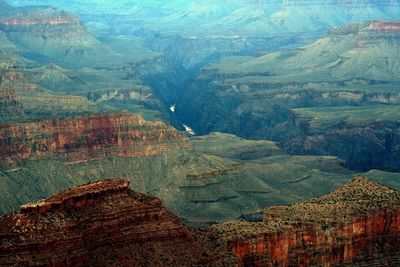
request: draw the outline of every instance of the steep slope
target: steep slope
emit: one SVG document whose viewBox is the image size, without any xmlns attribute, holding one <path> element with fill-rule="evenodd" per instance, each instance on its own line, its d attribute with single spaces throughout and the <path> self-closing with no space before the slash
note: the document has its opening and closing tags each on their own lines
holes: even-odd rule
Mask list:
<svg viewBox="0 0 400 267">
<path fill-rule="evenodd" d="M 185 81 L 193 76 L 199 69 L 207 64 L 216 62 L 223 57 L 235 55 L 257 55 L 266 51 L 274 51 L 283 47 L 297 47 L 314 40 L 333 27 L 341 26 L 347 23 L 364 21 L 370 19 L 391 19 L 398 18 L 400 6 L 397 1 L 294 1 L 276 1 L 264 0 L 260 1 L 238 0 L 231 1 L 228 8 L 223 1 L 186 1 L 178 0 L 165 2 L 159 1 L 134 2 L 122 1 L 115 3 L 108 1 L 88 1 L 84 3 L 77 1 L 21 1 L 15 0 L 9 2 L 18 5 L 30 5 L 35 4 L 56 6 L 80 14 L 83 20 L 91 31 L 106 38 L 120 34 L 138 37 L 144 40 L 147 47 L 163 54 L 169 65 L 163 75 L 150 75 L 145 82 L 158 90 L 164 101 L 171 105 L 175 104 L 180 93 L 185 87 Z M 108 59 L 114 62 L 116 57 Z"/>
<path fill-rule="evenodd" d="M 292 128 L 295 108 L 326 107 L 338 107 L 356 105 L 399 104 L 399 52 L 399 21 L 372 21 L 366 23 L 349 25 L 332 31 L 316 42 L 296 50 L 272 53 L 257 57 L 235 57 L 224 59 L 220 63 L 204 68 L 188 89 L 183 94 L 177 105 L 175 114 L 181 118 L 185 124 L 193 128 L 196 133 L 202 134 L 214 131 L 233 133 L 246 138 L 271 139 L 275 141 L 286 142 L 295 137 L 302 137 L 308 134 L 305 125 Z M 361 170 L 386 167 L 398 169 L 400 167 L 387 162 L 372 163 L 363 162 L 359 165 L 354 163 L 353 168 Z M 342 156 L 331 149 L 322 154 Z M 373 128 L 379 128 L 378 123 L 370 119 L 366 124 L 374 124 Z M 356 151 L 351 151 L 354 158 L 364 158 Z M 396 141 L 386 149 L 397 149 Z M 388 127 L 395 133 L 397 128 L 392 128 L 390 122 Z M 350 153 L 342 158 L 350 161 Z M 338 127 L 340 120 L 336 124 L 332 124 L 332 128 Z M 365 148 L 373 154 L 373 148 Z"/>
<path fill-rule="evenodd" d="M 94 104 L 90 102 L 84 97 L 52 92 L 42 89 L 36 84 L 29 81 L 22 72 L 19 66 L 11 62 L 11 66 L 4 70 L 0 71 L 0 90 L 9 92 L 13 92 L 13 96 L 18 103 L 13 110 L 9 110 L 10 114 L 15 112 L 15 116 L 11 116 L 9 117 L 3 116 L 1 122 L 3 123 L 7 123 L 37 119 L 41 119 L 49 116 L 79 114 L 94 111 Z M 20 116 L 22 112 L 29 116 Z"/>
<path fill-rule="evenodd" d="M 256 141 L 236 141 L 243 144 L 240 155 L 229 155 L 225 149 L 214 144 L 218 141 L 229 142 L 235 137 L 205 137 L 204 143 L 200 140 L 196 141 L 194 152 L 190 149 L 192 145 L 185 136 L 179 133 L 174 129 L 160 122 L 145 122 L 139 116 L 130 114 L 116 114 L 73 118 L 68 119 L 9 125 L 3 125 L 0 153 L 3 166 L 0 171 L 1 195 L 1 211 L 5 212 L 15 209 L 23 203 L 46 197 L 70 186 L 103 178 L 128 177 L 132 185 L 140 191 L 156 195 L 162 199 L 168 207 L 191 223 L 206 223 L 238 218 L 244 214 L 259 212 L 267 205 L 291 203 L 329 191 L 334 185 L 345 183 L 348 171 L 342 167 L 343 163 L 335 158 L 321 157 L 301 157 L 277 156 L 261 158 L 268 155 L 280 154 L 273 142 L 264 142 L 264 148 L 272 153 L 253 153 L 252 148 L 260 144 Z M 238 161 L 242 155 L 249 155 L 253 159 L 259 158 L 257 162 Z M 206 146 L 211 149 L 205 151 L 197 148 Z M 209 156 L 203 153 L 215 153 Z M 324 177 L 336 177 L 331 180 Z"/>
<path fill-rule="evenodd" d="M 97 110 L 104 111 L 119 111 L 126 110 L 139 113 L 149 119 L 155 120 L 163 117 L 168 118 L 168 113 L 160 101 L 168 94 L 163 89 L 168 86 L 174 87 L 173 78 L 177 76 L 166 62 L 161 54 L 146 48 L 142 40 L 132 36 L 111 36 L 107 35 L 97 39 L 91 34 L 81 22 L 79 17 L 66 11 L 48 7 L 28 7 L 14 8 L 8 6 L 6 10 L 1 11 L 2 15 L 0 22 L 0 35 L 2 46 L 0 59 L 15 61 L 19 70 L 29 82 L 47 90 L 61 92 L 56 94 L 49 92 L 43 93 L 39 99 L 48 99 L 40 102 L 57 102 L 57 95 L 64 93 L 75 95 L 68 98 L 73 102 L 81 99 L 81 109 L 85 112 L 93 112 L 94 108 L 90 111 L 85 105 L 90 105 L 89 101 L 97 102 Z M 158 75 L 170 81 L 163 85 L 163 78 L 155 79 Z M 28 102 L 25 108 L 31 108 L 32 102 Z M 46 117 L 48 112 L 43 112 L 39 117 Z M 143 81 L 152 86 L 153 88 L 143 85 Z M 68 108 L 64 105 L 60 110 Z"/>
<path fill-rule="evenodd" d="M 17 46 L 17 45 L 7 38 L 6 32 L 0 31 L 0 61 L 3 65 L 7 60 L 13 59 L 12 60 L 16 61 L 20 64 L 26 63 L 28 61 L 27 60 L 21 57 L 20 54 L 23 50 L 22 48 Z"/>
<path fill-rule="evenodd" d="M 393 190 L 372 182 L 364 177 L 356 177 L 343 187 L 336 190 L 328 195 L 290 206 L 274 207 L 266 208 L 264 214 L 264 222 L 256 224 L 235 222 L 226 223 L 214 226 L 214 230 L 233 252 L 236 257 L 245 265 L 250 266 L 270 265 L 279 266 L 313 266 L 317 265 L 330 266 L 375 266 L 397 266 L 400 260 L 399 253 L 399 244 L 400 232 L 399 221 L 400 195 L 398 191 Z"/>
<path fill-rule="evenodd" d="M 322 155 L 331 154 L 347 160 L 348 165 L 352 168 L 365 171 L 373 167 L 394 171 L 400 169 L 399 162 L 399 132 L 400 126 L 398 122 L 400 113 L 400 106 L 375 105 L 376 106 L 318 108 L 295 109 L 291 122 L 281 125 L 276 130 L 276 135 L 281 135 L 282 145 L 287 152 L 295 154 L 307 154 Z M 291 130 L 296 132 L 297 136 L 284 137 L 284 133 Z"/>
<path fill-rule="evenodd" d="M 51 59 L 70 66 L 91 65 L 101 64 L 105 65 L 110 58 L 118 56 L 118 54 L 107 48 L 91 36 L 80 22 L 79 17 L 67 12 L 51 8 L 38 8 L 31 7 L 27 8 L 11 8 L 3 12 L 0 24 L 0 30 L 6 33 L 9 39 L 23 47 L 30 50 L 32 59 L 39 60 Z"/>
<path fill-rule="evenodd" d="M 114 114 L 49 121 L 43 121 L 39 123 L 26 123 L 2 126 L 0 133 L 1 158 L 3 162 L 7 161 L 11 162 L 27 158 L 46 157 L 60 153 L 69 161 L 73 162 L 88 160 L 92 158 L 101 158 L 114 156 L 129 157 L 154 155 L 163 152 L 178 149 L 191 149 L 185 142 L 184 136 L 173 128 L 161 122 L 148 122 L 139 116 L 131 114 Z"/>
<path fill-rule="evenodd" d="M 24 116 L 22 104 L 18 102 L 17 97 L 15 90 L 9 89 L 0 89 L 0 121 L 14 120 L 18 120 L 19 118 Z"/>
<path fill-rule="evenodd" d="M 399 4 L 398 0 L 378 1 L 373 0 L 363 1 L 356 0 L 346 1 L 335 0 L 323 1 L 312 1 L 304 0 L 290 1 L 278 0 L 274 1 L 266 0 L 257 1 L 243 0 L 230 1 L 230 5 L 224 5 L 224 1 L 200 1 L 196 0 L 188 1 L 177 0 L 166 3 L 158 1 L 135 2 L 121 1 L 117 3 L 93 1 L 82 3 L 75 1 L 70 2 L 62 1 L 53 2 L 40 0 L 36 1 L 13 0 L 9 3 L 20 5 L 45 4 L 52 4 L 62 8 L 83 14 L 99 14 L 110 13 L 121 16 L 127 24 L 112 28 L 117 29 L 130 28 L 137 29 L 143 27 L 165 33 L 171 34 L 178 33 L 184 36 L 205 36 L 209 35 L 216 36 L 230 36 L 239 35 L 243 36 L 282 35 L 316 32 L 322 31 L 351 22 L 359 22 L 372 19 L 389 19 L 398 18 Z M 137 14 L 133 18 L 128 15 Z M 196 24 L 200 27 L 191 27 Z"/>
<path fill-rule="evenodd" d="M 21 204 L 45 198 L 69 187 L 105 178 L 125 177 L 130 180 L 133 187 L 138 191 L 154 195 L 162 199 L 167 207 L 192 225 L 201 225 L 233 219 L 243 218 L 251 220 L 259 220 L 262 209 L 267 206 L 290 204 L 323 194 L 347 182 L 349 176 L 355 173 L 345 169 L 343 161 L 333 157 L 287 156 L 282 154 L 274 142 L 245 140 L 229 135 L 217 134 L 193 139 L 193 145 L 185 136 L 166 124 L 159 122 L 147 122 L 137 115 L 127 113 L 121 114 L 97 115 L 50 120 L 1 126 L 0 151 L 2 166 L 0 170 L 0 212 L 7 212 L 17 209 Z M 400 189 L 398 175 L 381 172 L 379 176 L 383 183 Z M 237 149 L 232 150 L 232 146 L 223 144 L 233 144 Z"/>
<path fill-rule="evenodd" d="M 39 203 L 33 203 L 22 206 L 21 213 L 16 213 L 5 216 L 0 219 L 0 265 L 9 266 L 35 266 L 40 265 L 63 266 L 157 266 L 168 264 L 181 265 L 204 265 L 213 260 L 213 255 L 194 240 L 191 232 L 180 223 L 178 218 L 163 207 L 159 199 L 130 191 L 128 180 L 105 180 L 69 189 Z"/>
<path fill-rule="evenodd" d="M 311 44 L 290 52 L 277 52 L 254 58 L 233 58 L 222 62 L 205 70 L 212 71 L 233 78 L 242 77 L 237 81 L 244 81 L 244 77 L 259 76 L 256 81 L 273 82 L 296 82 L 305 81 L 309 82 L 332 81 L 343 81 L 354 79 L 363 79 L 381 81 L 398 81 L 398 49 L 400 26 L 400 21 L 373 21 L 360 24 L 350 24 L 341 28 L 332 30 L 324 37 Z"/>
<path fill-rule="evenodd" d="M 139 62 L 132 62 L 119 66 L 115 66 L 115 69 L 88 68 L 76 69 L 71 69 L 63 68 L 52 63 L 38 67 L 25 68 L 22 70 L 24 75 L 30 82 L 50 91 L 56 92 L 56 94 L 65 93 L 72 95 L 79 96 L 86 99 L 96 105 L 97 110 L 104 112 L 110 111 L 115 112 L 126 110 L 132 112 L 138 113 L 148 119 L 155 120 L 163 117 L 164 108 L 160 100 L 151 87 L 145 85 L 141 82 L 142 74 L 154 71 L 153 75 L 157 75 L 156 66 L 158 63 L 152 61 L 142 64 Z M 138 73 L 138 68 L 144 73 Z"/>
</svg>

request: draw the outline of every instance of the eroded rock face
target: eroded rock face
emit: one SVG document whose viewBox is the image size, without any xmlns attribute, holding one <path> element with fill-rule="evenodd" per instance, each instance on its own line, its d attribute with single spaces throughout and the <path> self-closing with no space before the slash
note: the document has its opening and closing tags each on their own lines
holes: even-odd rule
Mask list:
<svg viewBox="0 0 400 267">
<path fill-rule="evenodd" d="M 0 220 L 0 265 L 5 266 L 156 266 L 168 265 L 191 266 L 198 264 L 206 264 L 209 260 L 208 253 L 192 238 L 192 233 L 180 223 L 178 218 L 163 207 L 159 199 L 130 191 L 128 180 L 105 180 L 95 183 L 73 188 L 58 194 L 42 202 L 24 205 L 21 213 L 4 216 Z"/>
<path fill-rule="evenodd" d="M 93 158 L 103 158 L 111 156 L 128 157 L 136 157 L 156 155 L 160 153 L 180 149 L 191 149 L 186 137 L 171 127 L 161 122 L 148 122 L 138 115 L 123 113 L 116 114 L 81 117 L 58 120 L 45 121 L 30 123 L 24 123 L 0 126 L 0 159 L 5 160 L 16 160 L 37 157 L 51 156 L 57 154 L 72 162 L 83 161 Z"/>
<path fill-rule="evenodd" d="M 7 118 L 13 117 L 17 115 L 22 114 L 23 110 L 22 104 L 17 101 L 17 95 L 14 89 L 0 89 L 0 121 Z"/>
<path fill-rule="evenodd" d="M 362 171 L 368 170 L 372 168 L 381 169 L 400 170 L 399 152 L 400 132 L 400 124 L 395 120 L 385 120 L 357 121 L 338 118 L 335 123 L 327 124 L 317 123 L 314 119 L 302 117 L 295 114 L 291 122 L 284 125 L 283 129 L 296 129 L 298 134 L 289 139 L 282 134 L 281 145 L 287 153 L 295 154 L 334 155 L 346 160 L 348 166 L 352 169 Z M 282 130 L 276 131 L 280 133 Z"/>
<path fill-rule="evenodd" d="M 347 161 L 351 169 L 362 171 L 379 168 L 396 170 L 400 169 L 398 157 L 398 127 L 392 118 L 382 116 L 373 121 L 367 115 L 361 124 L 338 120 L 334 117 L 322 127 L 311 127 L 307 130 L 292 124 L 294 110 L 302 108 L 326 109 L 351 106 L 376 106 L 381 105 L 383 110 L 399 103 L 398 84 L 398 69 L 396 65 L 398 55 L 397 50 L 400 38 L 398 29 L 400 24 L 397 20 L 387 21 L 383 20 L 348 25 L 331 31 L 325 36 L 312 44 L 294 51 L 273 53 L 248 59 L 243 57 L 225 58 L 218 63 L 204 67 L 181 97 L 176 106 L 176 114 L 199 135 L 217 131 L 232 133 L 248 139 L 266 139 L 280 142 L 285 151 L 293 154 L 324 155 L 335 155 Z M 366 68 L 371 61 L 376 65 Z M 388 47 L 382 50 L 377 44 Z M 307 148 L 306 142 L 312 145 Z"/>
<path fill-rule="evenodd" d="M 67 12 L 51 8 L 26 8 L 28 9 L 20 8 L 10 8 L 8 12 L 5 13 L 0 21 L 0 29 L 8 34 L 11 38 L 18 39 L 20 34 L 30 34 L 34 33 L 38 34 L 41 33 L 43 39 L 52 38 L 73 38 L 81 36 L 85 33 L 85 31 L 80 24 L 80 20 L 79 17 Z"/>
<path fill-rule="evenodd" d="M 355 263 L 372 261 L 377 262 L 378 266 L 399 266 L 398 256 L 400 249 L 400 193 L 372 182 L 363 177 L 356 177 L 345 186 L 340 188 L 328 195 L 290 206 L 272 207 L 264 209 L 264 223 L 227 223 L 215 227 L 220 234 L 227 241 L 234 254 L 244 266 L 342 266 Z"/>
<path fill-rule="evenodd" d="M 42 56 L 60 64 L 65 64 L 69 66 L 89 66 L 100 65 L 105 64 L 104 57 L 113 53 L 90 35 L 85 27 L 80 21 L 79 17 L 71 13 L 61 10 L 49 7 L 31 7 L 21 8 L 7 7 L 9 8 L 0 10 L 0 31 L 4 32 L 9 40 L 25 49 L 26 48 L 38 56 Z"/>
</svg>

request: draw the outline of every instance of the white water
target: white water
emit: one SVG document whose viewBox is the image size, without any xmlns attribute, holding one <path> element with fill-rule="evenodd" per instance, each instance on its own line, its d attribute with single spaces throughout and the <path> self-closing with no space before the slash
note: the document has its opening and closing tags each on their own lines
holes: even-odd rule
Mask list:
<svg viewBox="0 0 400 267">
<path fill-rule="evenodd" d="M 190 127 L 184 124 L 183 123 L 183 127 L 184 127 L 186 132 L 191 135 L 195 135 L 195 134 L 194 130 Z"/>
</svg>

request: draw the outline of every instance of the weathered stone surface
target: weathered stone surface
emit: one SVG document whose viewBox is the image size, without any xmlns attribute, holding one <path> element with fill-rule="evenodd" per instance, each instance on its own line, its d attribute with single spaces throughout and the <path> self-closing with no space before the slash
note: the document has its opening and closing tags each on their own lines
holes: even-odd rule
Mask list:
<svg viewBox="0 0 400 267">
<path fill-rule="evenodd" d="M 225 223 L 214 227 L 242 264 L 248 266 L 342 266 L 348 264 L 371 261 L 381 263 L 379 266 L 398 266 L 399 262 L 397 256 L 400 250 L 400 193 L 372 182 L 363 177 L 356 177 L 344 187 L 340 188 L 328 195 L 290 206 L 272 207 L 264 209 L 264 223 Z"/>
<path fill-rule="evenodd" d="M 164 208 L 158 198 L 148 196 L 130 191 L 128 180 L 104 180 L 91 184 L 83 185 L 58 194 L 40 203 L 29 204 L 22 207 L 22 212 L 18 214 L 14 213 L 0 218 L 0 266 L 172 266 L 191 266 L 199 264 L 204 265 L 211 260 L 210 254 L 193 239 L 192 232 L 182 225 L 177 217 Z"/>
<path fill-rule="evenodd" d="M 353 118 L 339 117 L 331 117 L 337 120 L 332 123 L 327 120 L 323 120 L 319 121 L 315 118 L 302 117 L 302 114 L 296 111 L 290 122 L 277 132 L 281 133 L 285 130 L 294 129 L 298 134 L 292 138 L 283 137 L 281 144 L 285 151 L 290 154 L 298 154 L 333 155 L 346 160 L 348 166 L 352 169 L 363 171 L 373 168 L 379 169 L 398 170 L 400 169 L 399 153 L 400 125 L 395 115 L 398 114 L 394 108 L 391 114 L 388 106 L 381 109 L 377 108 L 375 112 L 385 112 L 392 115 L 385 117 L 376 119 L 372 119 L 370 114 L 363 119 L 358 120 Z"/>
<path fill-rule="evenodd" d="M 148 122 L 138 115 L 125 113 L 105 115 L 98 115 L 28 123 L 24 123 L 0 126 L 0 159 L 5 160 L 13 160 L 49 156 L 56 154 L 63 156 L 69 161 L 74 162 L 88 160 L 94 158 L 103 158 L 111 156 L 128 157 L 137 157 L 153 155 L 178 149 L 192 149 L 186 137 L 173 128 L 162 122 Z"/>
</svg>

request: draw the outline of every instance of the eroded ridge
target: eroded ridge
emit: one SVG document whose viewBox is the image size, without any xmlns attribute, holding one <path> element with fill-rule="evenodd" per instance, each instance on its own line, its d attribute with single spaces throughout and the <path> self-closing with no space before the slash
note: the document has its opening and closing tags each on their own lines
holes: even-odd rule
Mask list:
<svg viewBox="0 0 400 267">
<path fill-rule="evenodd" d="M 400 196 L 399 192 L 370 181 L 364 177 L 355 177 L 343 187 L 336 190 L 328 195 L 297 204 L 288 206 L 271 207 L 264 209 L 264 223 L 231 222 L 218 225 L 213 227 L 239 260 L 242 264 L 253 266 L 313 266 L 340 266 L 356 263 L 362 265 L 370 261 L 377 262 L 382 266 L 399 266 L 400 238 Z"/>
<path fill-rule="evenodd" d="M 60 193 L 46 200 L 28 204 L 21 206 L 21 213 L 36 213 L 43 214 L 49 211 L 62 211 L 66 208 L 70 208 L 75 207 L 79 208 L 91 205 L 98 199 L 110 195 L 126 194 L 131 189 L 129 188 L 130 182 L 127 180 L 104 180 L 82 186 L 74 187 L 66 191 Z"/>
<path fill-rule="evenodd" d="M 138 115 L 126 113 L 105 114 L 53 120 L 0 126 L 0 159 L 12 161 L 36 157 L 43 157 L 55 155 L 61 156 L 72 162 L 82 161 L 95 158 L 103 158 L 112 156 L 127 157 L 138 157 L 155 155 L 165 152 L 191 148 L 187 137 L 172 127 L 162 122 L 148 122 Z"/>
<path fill-rule="evenodd" d="M 192 232 L 180 223 L 178 217 L 165 209 L 158 198 L 130 191 L 128 180 L 104 180 L 90 184 L 71 188 L 39 203 L 24 205 L 21 213 L 13 213 L 0 218 L 0 266 L 163 266 L 168 265 L 191 266 L 209 262 L 208 253 L 193 238 Z"/>
</svg>

